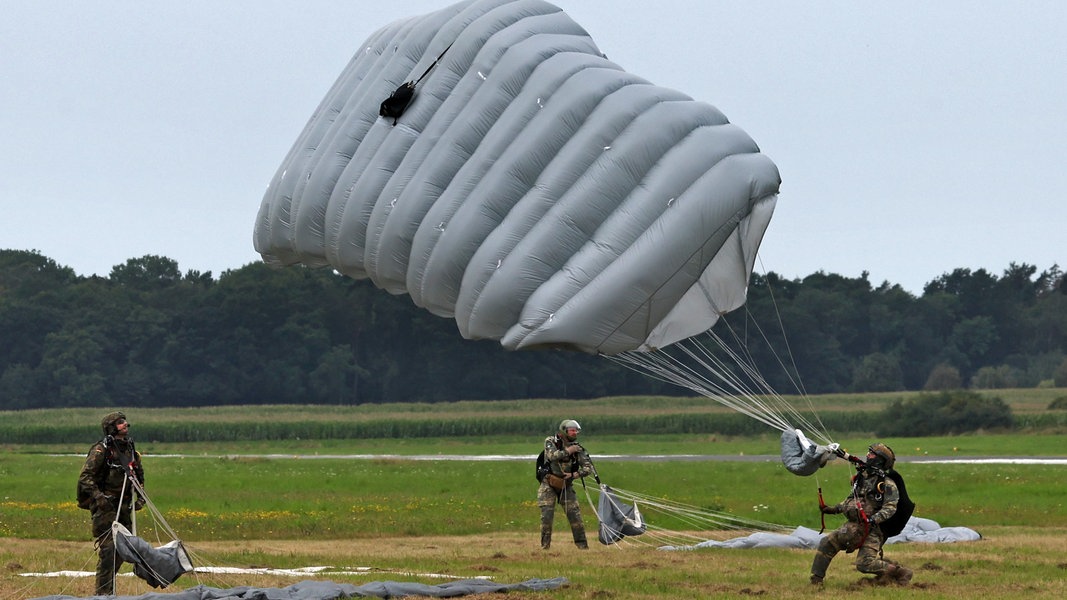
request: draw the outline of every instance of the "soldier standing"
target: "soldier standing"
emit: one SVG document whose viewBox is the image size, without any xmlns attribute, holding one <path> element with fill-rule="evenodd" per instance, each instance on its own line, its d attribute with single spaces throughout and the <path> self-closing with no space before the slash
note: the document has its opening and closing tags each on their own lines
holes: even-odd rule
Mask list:
<svg viewBox="0 0 1067 600">
<path fill-rule="evenodd" d="M 541 514 L 541 545 L 543 549 L 550 549 L 555 507 L 557 503 L 563 506 L 572 531 L 573 541 L 579 549 L 588 549 L 588 545 L 577 496 L 573 487 L 574 480 L 593 474 L 593 468 L 588 453 L 576 442 L 581 428 L 577 421 L 568 419 L 561 422 L 557 433 L 545 439 L 544 448 L 544 456 L 547 472 L 542 479 L 538 492 L 538 504 Z"/>
<path fill-rule="evenodd" d="M 99 556 L 96 574 L 96 595 L 114 595 L 114 576 L 124 561 L 116 554 L 111 524 L 117 520 L 128 529 L 132 529 L 132 510 L 141 508 L 144 501 L 137 496 L 128 482 L 130 477 L 135 477 L 138 483 L 144 485 L 144 474 L 140 457 L 129 434 L 130 425 L 123 412 L 111 412 L 100 422 L 105 436 L 91 447 L 79 477 L 77 487 L 78 507 L 90 510 L 92 519 L 92 532 Z"/>
</svg>

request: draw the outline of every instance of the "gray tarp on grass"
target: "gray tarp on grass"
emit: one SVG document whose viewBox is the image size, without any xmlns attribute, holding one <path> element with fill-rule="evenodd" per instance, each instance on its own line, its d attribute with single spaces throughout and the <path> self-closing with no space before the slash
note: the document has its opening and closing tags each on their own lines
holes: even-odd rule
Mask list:
<svg viewBox="0 0 1067 600">
<path fill-rule="evenodd" d="M 395 598 L 411 596 L 446 598 L 476 594 L 515 591 L 541 591 L 558 588 L 568 582 L 564 577 L 549 579 L 533 579 L 513 584 L 501 584 L 479 579 L 462 580 L 436 585 L 390 581 L 369 583 L 358 586 L 327 581 L 303 581 L 284 588 L 267 588 L 239 587 L 226 589 L 198 586 L 180 592 L 170 593 L 148 593 L 137 596 L 95 596 L 88 598 L 60 595 L 43 597 L 33 600 L 331 600 L 368 597 L 381 598 Z"/>
<path fill-rule="evenodd" d="M 812 549 L 816 547 L 823 535 L 814 530 L 801 526 L 789 534 L 758 532 L 745 536 L 722 541 L 708 540 L 695 545 L 681 546 L 662 546 L 660 550 L 688 550 L 700 548 L 795 548 Z M 911 517 L 901 533 L 888 539 L 887 544 L 908 542 L 945 543 L 980 540 L 981 536 L 977 531 L 964 527 L 951 527 L 943 528 L 935 521 L 928 519 Z"/>
</svg>

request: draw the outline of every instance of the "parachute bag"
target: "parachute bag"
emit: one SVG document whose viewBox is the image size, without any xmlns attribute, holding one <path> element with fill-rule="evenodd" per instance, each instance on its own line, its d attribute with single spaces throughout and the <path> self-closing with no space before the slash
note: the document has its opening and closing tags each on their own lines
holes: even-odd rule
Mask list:
<svg viewBox="0 0 1067 600">
<path fill-rule="evenodd" d="M 886 539 L 898 535 L 903 530 L 914 511 L 916 505 L 910 499 L 908 495 L 903 477 L 896 470 L 889 470 L 886 475 L 894 481 L 898 488 L 899 494 L 899 498 L 896 512 L 888 519 L 880 525 L 883 534 Z"/>
</svg>

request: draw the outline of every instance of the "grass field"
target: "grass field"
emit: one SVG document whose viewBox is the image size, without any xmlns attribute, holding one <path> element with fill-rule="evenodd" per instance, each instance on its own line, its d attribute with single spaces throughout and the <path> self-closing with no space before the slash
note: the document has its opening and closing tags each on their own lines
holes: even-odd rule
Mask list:
<svg viewBox="0 0 1067 600">
<path fill-rule="evenodd" d="M 137 437 L 146 464 L 148 493 L 203 565 L 282 568 L 323 565 L 368 571 L 329 575 L 330 580 L 357 584 L 383 580 L 441 582 L 428 574 L 491 578 L 504 583 L 563 576 L 571 582 L 563 590 L 507 594 L 508 598 L 585 598 L 591 599 L 771 597 L 1067 598 L 1067 467 L 1050 465 L 900 463 L 919 516 L 980 531 L 982 541 L 952 544 L 900 544 L 887 546 L 887 554 L 916 570 L 915 585 L 907 589 L 865 587 L 845 554 L 835 560 L 824 590 L 818 593 L 807 584 L 810 550 L 705 550 L 667 553 L 634 539 L 616 548 L 596 544 L 584 553 L 567 543 L 565 520 L 558 514 L 556 543 L 547 553 L 539 549 L 532 460 L 547 430 L 525 436 L 493 435 L 414 439 L 315 439 L 167 444 Z M 583 440 L 607 484 L 746 518 L 818 529 L 817 489 L 821 486 L 828 502 L 846 495 L 851 468 L 832 464 L 814 477 L 797 477 L 785 471 L 777 461 L 737 462 L 670 460 L 640 462 L 609 458 L 613 455 L 659 454 L 770 455 L 777 453 L 777 434 L 729 438 L 715 435 L 596 435 L 597 410 L 641 413 L 655 409 L 655 403 L 638 399 L 621 402 L 552 403 L 552 412 L 583 420 Z M 90 595 L 92 578 L 22 577 L 18 573 L 92 569 L 96 561 L 88 535 L 88 514 L 73 506 L 74 481 L 87 447 L 84 443 L 10 444 L 0 439 L 0 566 L 0 600 L 57 594 Z M 902 458 L 941 456 L 1067 456 L 1067 438 L 1059 431 L 887 439 Z M 256 408 L 129 410 L 133 424 L 194 419 L 207 423 L 243 423 L 253 420 L 355 419 L 350 408 L 260 407 Z M 460 414 L 491 420 L 510 410 L 522 415 L 537 405 L 459 403 L 445 406 L 365 408 L 384 420 L 422 411 L 448 419 Z M 300 578 L 265 575 L 186 575 L 174 589 L 202 583 L 216 587 L 290 585 Z M 27 421 L 94 428 L 101 409 L 7 413 Z M 404 455 L 524 455 L 513 461 L 411 460 Z M 140 594 L 150 590 L 137 578 L 121 578 L 120 594 Z M 872 441 L 859 431 L 837 440 L 857 452 Z M 660 411 L 708 411 L 700 402 L 684 399 Z M 322 458 L 349 454 L 396 454 L 392 459 Z M 1046 398 L 1024 397 L 1017 403 L 1039 413 Z M 142 522 L 141 536 L 154 541 L 157 529 Z M 746 532 L 710 531 L 705 536 L 720 539 Z M 596 521 L 583 501 L 587 527 L 595 533 Z M 890 402 L 893 398 L 867 398 L 862 403 Z M 664 517 L 658 525 L 685 527 Z M 840 517 L 827 517 L 828 526 L 837 526 Z M 844 401 L 826 397 L 825 406 Z"/>
</svg>

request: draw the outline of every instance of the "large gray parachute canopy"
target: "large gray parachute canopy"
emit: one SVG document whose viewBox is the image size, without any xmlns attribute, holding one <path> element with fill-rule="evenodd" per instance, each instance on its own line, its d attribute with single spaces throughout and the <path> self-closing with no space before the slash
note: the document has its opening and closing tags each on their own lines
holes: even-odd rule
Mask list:
<svg viewBox="0 0 1067 600">
<path fill-rule="evenodd" d="M 628 73 L 604 57 L 589 35 L 557 6 L 538 0 L 467 0 L 427 15 L 399 20 L 377 31 L 364 43 L 323 100 L 279 168 L 262 201 L 254 231 L 254 247 L 269 264 L 328 267 L 396 294 L 408 293 L 415 303 L 437 315 L 454 318 L 464 338 L 498 340 L 505 348 L 560 347 L 605 354 L 661 348 L 709 329 L 721 315 L 743 305 L 757 250 L 771 217 L 781 181 L 777 169 L 748 135 L 712 106 Z"/>
</svg>

